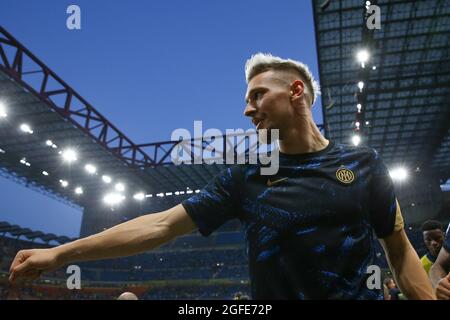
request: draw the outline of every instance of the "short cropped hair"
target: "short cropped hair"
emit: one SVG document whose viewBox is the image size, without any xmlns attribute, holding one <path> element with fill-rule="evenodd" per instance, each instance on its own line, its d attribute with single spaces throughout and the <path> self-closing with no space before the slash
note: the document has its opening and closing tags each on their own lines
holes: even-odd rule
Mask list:
<svg viewBox="0 0 450 320">
<path fill-rule="evenodd" d="M 261 53 L 257 53 L 247 60 L 245 67 L 245 72 L 247 85 L 253 77 L 266 71 L 273 70 L 291 70 L 297 72 L 302 79 L 305 80 L 312 97 L 312 101 L 311 105 L 313 105 L 320 94 L 320 87 L 318 83 L 314 78 L 307 65 L 295 60 L 281 58 L 270 54 Z"/>
<path fill-rule="evenodd" d="M 427 231 L 438 229 L 444 231 L 444 228 L 442 223 L 436 220 L 428 220 L 424 222 L 421 227 L 422 232 Z"/>
</svg>

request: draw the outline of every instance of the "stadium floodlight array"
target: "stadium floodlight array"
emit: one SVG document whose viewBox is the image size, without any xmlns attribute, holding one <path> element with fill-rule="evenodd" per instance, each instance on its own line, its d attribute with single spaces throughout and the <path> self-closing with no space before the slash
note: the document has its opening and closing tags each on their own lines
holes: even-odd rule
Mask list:
<svg viewBox="0 0 450 320">
<path fill-rule="evenodd" d="M 119 192 L 125 192 L 125 185 L 121 182 L 115 183 L 115 190 L 120 193 L 115 193 L 107 194 L 103 200 L 109 204 L 117 204 L 123 201 L 126 197 Z M 62 150 L 57 150 L 57 152 L 62 158 L 66 162 L 70 164 L 78 161 L 79 156 L 75 149 L 68 147 Z M 161 192 L 156 194 L 157 197 L 176 196 L 201 192 L 198 189 L 194 191 L 187 187 L 187 190 L 182 190 L 171 192 Z M 147 194 L 141 191 L 134 194 L 133 198 L 138 201 L 143 201 L 147 198 L 152 198 L 154 194 Z M 84 170 L 91 175 L 97 175 L 98 170 L 96 166 L 90 163 L 84 165 Z M 21 123 L 19 128 L 23 133 L 33 134 L 34 132 L 30 125 L 26 123 Z M 4 102 L 0 101 L 0 118 L 4 118 L 8 116 L 6 106 Z M 53 149 L 58 149 L 58 147 L 51 138 L 45 139 L 45 145 Z M 108 184 L 112 182 L 113 178 L 108 175 L 104 174 L 100 176 L 104 183 Z M 59 182 L 62 188 L 67 188 L 69 185 L 69 181 L 60 178 Z M 77 186 L 74 190 L 75 194 L 80 195 L 84 193 L 83 186 Z M 30 168 L 31 165 L 24 156 L 20 161 L 20 163 Z M 45 176 L 49 176 L 52 174 L 47 170 L 42 170 L 41 173 Z M 0 148 L 0 154 L 6 153 L 6 151 Z"/>
<path fill-rule="evenodd" d="M 108 205 L 117 205 L 127 198 L 122 193 L 126 189 L 125 184 L 121 182 L 117 182 L 114 189 L 119 193 L 108 193 L 103 199 Z M 66 149 L 56 151 L 62 158 L 64 162 L 71 164 L 77 161 L 79 156 L 75 149 L 70 147 L 64 148 Z M 176 196 L 188 194 L 199 193 L 199 189 L 194 191 L 187 187 L 186 190 L 180 190 L 172 192 L 161 192 L 154 195 L 157 197 Z M 146 194 L 143 190 L 134 194 L 133 197 L 136 201 L 143 201 L 147 198 L 152 198 L 154 194 Z M 91 175 L 97 175 L 98 171 L 97 167 L 91 163 L 84 164 L 84 170 Z M 34 133 L 30 125 L 26 123 L 22 123 L 19 127 L 21 131 L 30 134 Z M 54 149 L 58 149 L 58 147 L 51 138 L 44 141 L 46 146 Z M 0 117 L 7 117 L 6 108 L 5 104 L 0 101 Z M 112 182 L 113 178 L 108 175 L 104 174 L 100 176 L 104 183 L 108 184 Z M 63 189 L 69 187 L 69 181 L 60 178 L 59 183 Z M 73 189 L 76 195 L 82 195 L 84 191 L 82 186 L 78 186 Z M 31 165 L 24 156 L 20 161 L 20 163 L 30 168 Z M 45 176 L 51 176 L 51 173 L 47 170 L 42 170 L 41 173 Z M 7 152 L 0 148 L 0 154 L 3 154 Z"/>
<path fill-rule="evenodd" d="M 362 97 L 364 88 L 368 86 L 361 80 L 357 81 L 357 86 L 359 90 L 359 93 L 357 93 L 357 109 L 355 117 L 354 126 L 354 130 L 353 128 L 354 133 L 351 137 L 351 141 L 353 145 L 357 146 L 361 144 L 363 138 L 362 133 L 363 128 L 361 124 L 364 123 L 367 125 L 370 123 L 364 122 L 364 118 L 362 110 L 364 101 Z M 366 48 L 362 48 L 356 52 L 356 60 L 360 65 L 363 70 L 369 61 L 371 57 L 370 51 Z M 366 5 L 370 6 L 370 1 L 366 1 Z M 376 70 L 376 66 L 372 66 L 372 70 Z"/>
<path fill-rule="evenodd" d="M 168 192 L 162 193 L 164 192 L 158 193 L 157 192 L 156 197 L 161 197 L 159 198 L 170 196 L 177 196 L 187 194 L 199 193 L 200 191 L 200 189 L 192 190 L 188 189 L 190 190 L 182 191 Z M 154 196 L 151 194 L 147 194 L 146 193 L 145 198 L 150 198 Z M 140 200 L 141 202 L 141 199 L 136 199 L 138 198 L 134 197 L 136 200 Z"/>
</svg>

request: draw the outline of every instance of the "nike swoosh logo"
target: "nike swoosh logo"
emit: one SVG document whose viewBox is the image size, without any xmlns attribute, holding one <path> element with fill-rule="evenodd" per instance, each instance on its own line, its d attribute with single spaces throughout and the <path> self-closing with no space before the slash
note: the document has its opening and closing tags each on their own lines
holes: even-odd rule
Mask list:
<svg viewBox="0 0 450 320">
<path fill-rule="evenodd" d="M 288 179 L 286 176 L 285 178 L 283 178 L 273 181 L 270 180 L 270 177 L 267 182 L 267 186 L 270 187 L 274 185 L 279 183 Z"/>
</svg>

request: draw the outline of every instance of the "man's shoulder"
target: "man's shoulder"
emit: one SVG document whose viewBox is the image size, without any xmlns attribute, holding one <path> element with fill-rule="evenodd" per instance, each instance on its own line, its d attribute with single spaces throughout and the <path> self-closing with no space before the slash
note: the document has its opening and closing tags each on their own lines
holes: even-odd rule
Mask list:
<svg viewBox="0 0 450 320">
<path fill-rule="evenodd" d="M 379 157 L 379 153 L 374 148 L 367 146 L 356 146 L 348 144 L 337 143 L 335 146 L 336 151 L 342 155 L 354 156 L 369 157 L 373 160 L 377 160 Z"/>
</svg>

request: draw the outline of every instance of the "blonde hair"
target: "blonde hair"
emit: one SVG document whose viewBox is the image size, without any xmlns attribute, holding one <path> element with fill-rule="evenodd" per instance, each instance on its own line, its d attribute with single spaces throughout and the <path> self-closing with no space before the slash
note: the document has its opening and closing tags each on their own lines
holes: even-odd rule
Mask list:
<svg viewBox="0 0 450 320">
<path fill-rule="evenodd" d="M 314 104 L 320 92 L 320 87 L 318 83 L 314 78 L 307 65 L 295 60 L 281 58 L 270 54 L 260 53 L 256 53 L 249 58 L 245 65 L 245 72 L 247 85 L 254 76 L 269 70 L 292 70 L 296 72 L 305 80 L 312 97 L 312 101 L 311 105 Z"/>
</svg>

